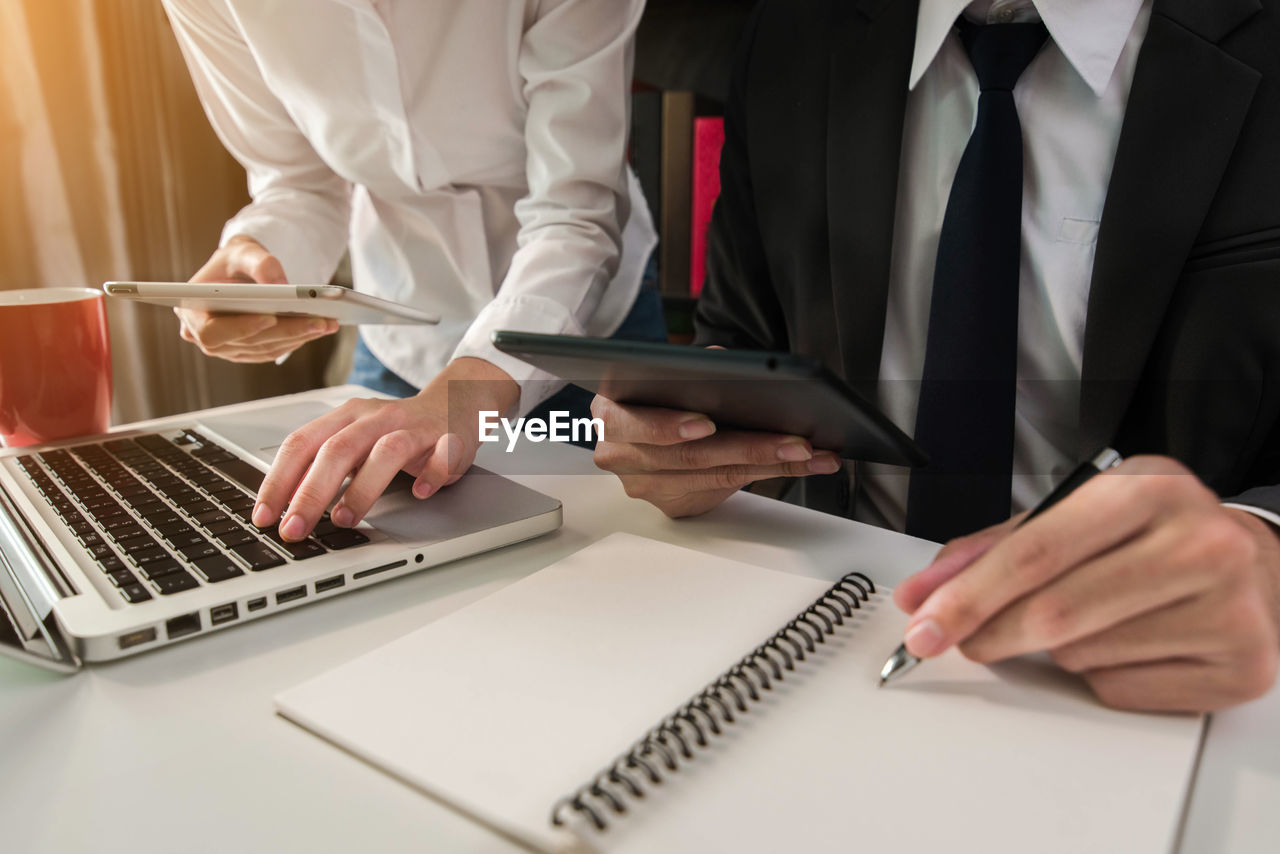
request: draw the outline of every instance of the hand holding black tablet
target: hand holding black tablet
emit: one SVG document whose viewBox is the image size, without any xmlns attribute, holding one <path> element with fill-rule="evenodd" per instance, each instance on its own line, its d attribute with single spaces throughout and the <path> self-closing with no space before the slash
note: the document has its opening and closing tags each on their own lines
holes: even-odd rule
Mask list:
<svg viewBox="0 0 1280 854">
<path fill-rule="evenodd" d="M 805 437 L 816 449 L 833 450 L 845 458 L 910 466 L 924 465 L 927 455 L 887 417 L 814 360 L 802 356 L 758 351 L 706 349 L 664 344 L 499 331 L 492 336 L 497 349 L 618 403 L 663 407 L 707 414 L 719 427 L 761 431 Z"/>
</svg>

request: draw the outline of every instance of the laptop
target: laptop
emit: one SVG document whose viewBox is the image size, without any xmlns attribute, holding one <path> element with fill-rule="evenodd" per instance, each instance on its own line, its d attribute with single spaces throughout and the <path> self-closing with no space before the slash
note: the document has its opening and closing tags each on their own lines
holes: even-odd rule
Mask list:
<svg viewBox="0 0 1280 854">
<path fill-rule="evenodd" d="M 0 451 L 0 652 L 60 671 L 75 671 L 85 663 L 117 659 L 230 627 L 556 530 L 562 522 L 559 501 L 478 467 L 425 502 L 411 496 L 412 479 L 402 473 L 355 529 L 337 528 L 326 516 L 302 543 L 285 543 L 274 529 L 258 529 L 249 521 L 257 489 L 285 435 L 331 409 L 313 395 L 278 398 L 155 422 L 147 429 Z"/>
</svg>

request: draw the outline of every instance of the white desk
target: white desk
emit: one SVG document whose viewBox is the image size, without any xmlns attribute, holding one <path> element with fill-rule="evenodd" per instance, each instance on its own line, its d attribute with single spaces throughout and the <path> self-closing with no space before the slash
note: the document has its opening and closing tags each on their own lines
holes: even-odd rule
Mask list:
<svg viewBox="0 0 1280 854">
<path fill-rule="evenodd" d="M 563 530 L 546 538 L 483 555 L 117 663 L 62 677 L 0 658 L 0 847 L 11 852 L 83 852 L 132 854 L 245 851 L 370 852 L 516 852 L 524 850 L 272 714 L 272 695 L 455 610 L 613 531 L 624 530 L 784 570 L 831 579 L 855 567 L 891 586 L 929 559 L 933 546 L 869 527 L 740 493 L 707 517 L 676 522 L 624 494 L 615 478 L 595 470 L 587 453 L 564 446 L 529 446 L 511 458 L 489 446 L 482 464 L 505 473 L 537 470 L 556 474 L 513 474 L 515 479 L 559 498 L 565 506 Z M 1275 852 L 1280 835 L 1280 690 L 1266 699 L 1216 717 L 1211 726 L 1184 835 L 1184 852 Z M 341 389 L 314 394 L 341 397 Z"/>
</svg>

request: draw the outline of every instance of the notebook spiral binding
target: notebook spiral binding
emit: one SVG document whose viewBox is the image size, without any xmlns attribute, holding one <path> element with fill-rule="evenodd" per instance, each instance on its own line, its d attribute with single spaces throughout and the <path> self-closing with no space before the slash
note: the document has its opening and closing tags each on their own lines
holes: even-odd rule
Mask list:
<svg viewBox="0 0 1280 854">
<path fill-rule="evenodd" d="M 557 801 L 550 814 L 553 827 L 566 825 L 566 810 L 585 816 L 598 831 L 608 829 L 607 813 L 626 814 L 628 798 L 641 799 L 645 797 L 644 784 L 659 785 L 664 781 L 660 769 L 677 772 L 680 759 L 691 760 L 695 757 L 693 747 L 707 747 L 710 737 L 721 735 L 724 725 L 735 723 L 735 713 L 747 713 L 750 703 L 761 700 L 761 691 L 772 690 L 772 682 L 784 680 L 784 672 L 795 670 L 795 665 L 828 639 L 877 590 L 869 577 L 859 572 L 849 572 L 800 614 L 650 730 L 624 754 L 573 793 Z"/>
</svg>

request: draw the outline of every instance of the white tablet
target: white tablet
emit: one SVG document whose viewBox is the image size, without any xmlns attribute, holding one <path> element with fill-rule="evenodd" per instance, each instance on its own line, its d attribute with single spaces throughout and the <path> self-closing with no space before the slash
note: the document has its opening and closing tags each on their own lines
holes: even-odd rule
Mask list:
<svg viewBox="0 0 1280 854">
<path fill-rule="evenodd" d="M 412 307 L 364 294 L 345 287 L 330 285 L 291 285 L 239 283 L 106 282 L 103 289 L 110 296 L 166 306 L 187 308 L 219 313 L 270 314 L 286 316 L 311 316 L 335 319 L 342 325 L 437 324 L 439 318 Z"/>
</svg>

